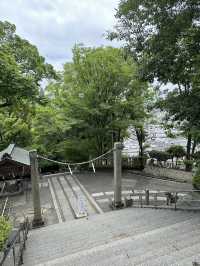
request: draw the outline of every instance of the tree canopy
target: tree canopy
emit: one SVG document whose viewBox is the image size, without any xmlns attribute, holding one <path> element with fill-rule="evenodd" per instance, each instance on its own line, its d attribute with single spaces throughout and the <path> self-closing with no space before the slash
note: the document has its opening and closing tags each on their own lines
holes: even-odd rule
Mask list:
<svg viewBox="0 0 200 266">
<path fill-rule="evenodd" d="M 32 122 L 35 112 L 35 107 L 37 103 L 43 103 L 44 98 L 39 91 L 42 89 L 41 84 L 44 79 L 48 79 L 50 80 L 56 78 L 56 74 L 53 68 L 50 64 L 45 63 L 45 59 L 39 54 L 37 47 L 31 44 L 26 40 L 17 35 L 15 25 L 8 22 L 0 22 L 0 111 L 1 109 L 0 118 L 0 147 L 1 149 L 10 143 L 14 142 L 24 147 L 32 145 L 32 136 L 31 132 Z"/>
<path fill-rule="evenodd" d="M 54 121 L 52 124 L 52 131 L 49 127 L 47 134 L 44 136 L 45 140 L 40 137 L 39 143 L 45 143 L 49 140 L 49 144 L 54 142 L 54 150 L 60 151 L 59 155 L 63 154 L 70 160 L 78 160 L 86 158 L 88 159 L 89 155 L 99 155 L 111 148 L 114 142 L 122 140 L 129 125 L 137 120 L 143 119 L 146 114 L 145 104 L 144 103 L 145 97 L 148 97 L 148 84 L 140 81 L 138 77 L 138 67 L 132 58 L 125 56 L 123 50 L 111 47 L 91 48 L 85 47 L 81 45 L 76 45 L 73 50 L 73 62 L 65 64 L 64 71 L 59 82 L 53 83 L 47 88 L 47 96 L 49 99 L 49 103 L 48 107 L 44 107 L 45 116 L 51 117 L 48 121 Z M 38 130 L 44 133 L 46 130 Z M 52 111 L 55 115 L 50 115 Z M 40 123 L 41 127 L 45 123 Z M 44 119 L 43 115 L 40 119 Z M 53 134 L 51 139 L 51 133 Z"/>
<path fill-rule="evenodd" d="M 14 25 L 8 22 L 0 22 L 0 107 L 5 107 L 17 104 L 25 99 L 30 101 L 39 100 L 40 84 L 41 81 L 46 78 L 55 78 L 55 73 L 52 66 L 49 64 L 45 63 L 45 59 L 39 55 L 38 49 L 34 45 L 30 44 L 27 40 L 23 39 L 15 33 L 16 29 Z"/>
<path fill-rule="evenodd" d="M 148 1 L 144 0 L 122 0 L 120 2 L 116 16 L 118 19 L 115 32 L 110 34 L 111 38 L 117 38 L 125 40 L 129 50 L 142 65 L 142 76 L 147 79 L 152 80 L 156 78 L 164 83 L 171 82 L 178 85 L 180 90 L 182 85 L 185 90 L 189 90 L 193 82 L 199 77 L 200 55 L 198 52 L 200 47 L 200 8 L 198 0 L 175 1 L 167 0 L 152 0 Z"/>
</svg>

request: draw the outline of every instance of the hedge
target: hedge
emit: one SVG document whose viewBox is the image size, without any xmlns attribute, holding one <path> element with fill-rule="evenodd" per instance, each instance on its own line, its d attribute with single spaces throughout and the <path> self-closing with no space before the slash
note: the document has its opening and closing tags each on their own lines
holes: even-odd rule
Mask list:
<svg viewBox="0 0 200 266">
<path fill-rule="evenodd" d="M 200 189 L 200 166 L 199 164 L 196 172 L 194 176 L 193 175 L 193 180 L 192 181 L 193 185 L 196 189 Z"/>
</svg>

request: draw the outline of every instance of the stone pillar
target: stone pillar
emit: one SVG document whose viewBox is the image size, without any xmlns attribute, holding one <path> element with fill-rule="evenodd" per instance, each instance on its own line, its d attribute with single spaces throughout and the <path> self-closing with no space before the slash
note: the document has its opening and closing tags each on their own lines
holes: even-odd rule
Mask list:
<svg viewBox="0 0 200 266">
<path fill-rule="evenodd" d="M 123 205 L 121 199 L 122 181 L 121 182 L 122 174 L 122 151 L 123 147 L 122 143 L 118 142 L 114 144 L 114 203 L 113 203 L 115 208 L 121 208 Z"/>
<path fill-rule="evenodd" d="M 39 176 L 38 168 L 37 151 L 35 150 L 29 151 L 31 170 L 31 178 L 32 190 L 33 206 L 34 212 L 34 216 L 32 224 L 33 227 L 38 227 L 43 225 L 44 223 L 43 218 L 42 220 L 41 205 L 40 201 Z"/>
</svg>

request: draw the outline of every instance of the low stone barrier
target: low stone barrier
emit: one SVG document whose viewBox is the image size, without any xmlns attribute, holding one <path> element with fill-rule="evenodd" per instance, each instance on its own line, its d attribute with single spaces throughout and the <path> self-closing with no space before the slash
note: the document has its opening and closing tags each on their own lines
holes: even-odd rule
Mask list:
<svg viewBox="0 0 200 266">
<path fill-rule="evenodd" d="M 192 178 L 193 174 L 192 172 L 186 172 L 182 170 L 172 169 L 162 167 L 154 166 L 146 166 L 144 170 L 142 171 L 146 174 L 148 174 L 156 177 L 160 177 L 172 179 L 183 182 L 187 182 L 191 183 L 192 182 Z"/>
</svg>

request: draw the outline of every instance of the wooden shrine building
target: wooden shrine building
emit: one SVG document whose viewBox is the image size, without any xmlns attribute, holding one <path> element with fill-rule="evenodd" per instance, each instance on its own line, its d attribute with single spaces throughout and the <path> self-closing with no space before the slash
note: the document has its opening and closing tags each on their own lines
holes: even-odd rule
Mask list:
<svg viewBox="0 0 200 266">
<path fill-rule="evenodd" d="M 26 150 L 16 146 L 15 144 L 10 144 L 7 148 L 0 152 L 0 180 L 5 180 L 22 179 L 28 177 L 30 177 L 30 164 L 29 151 Z"/>
</svg>

